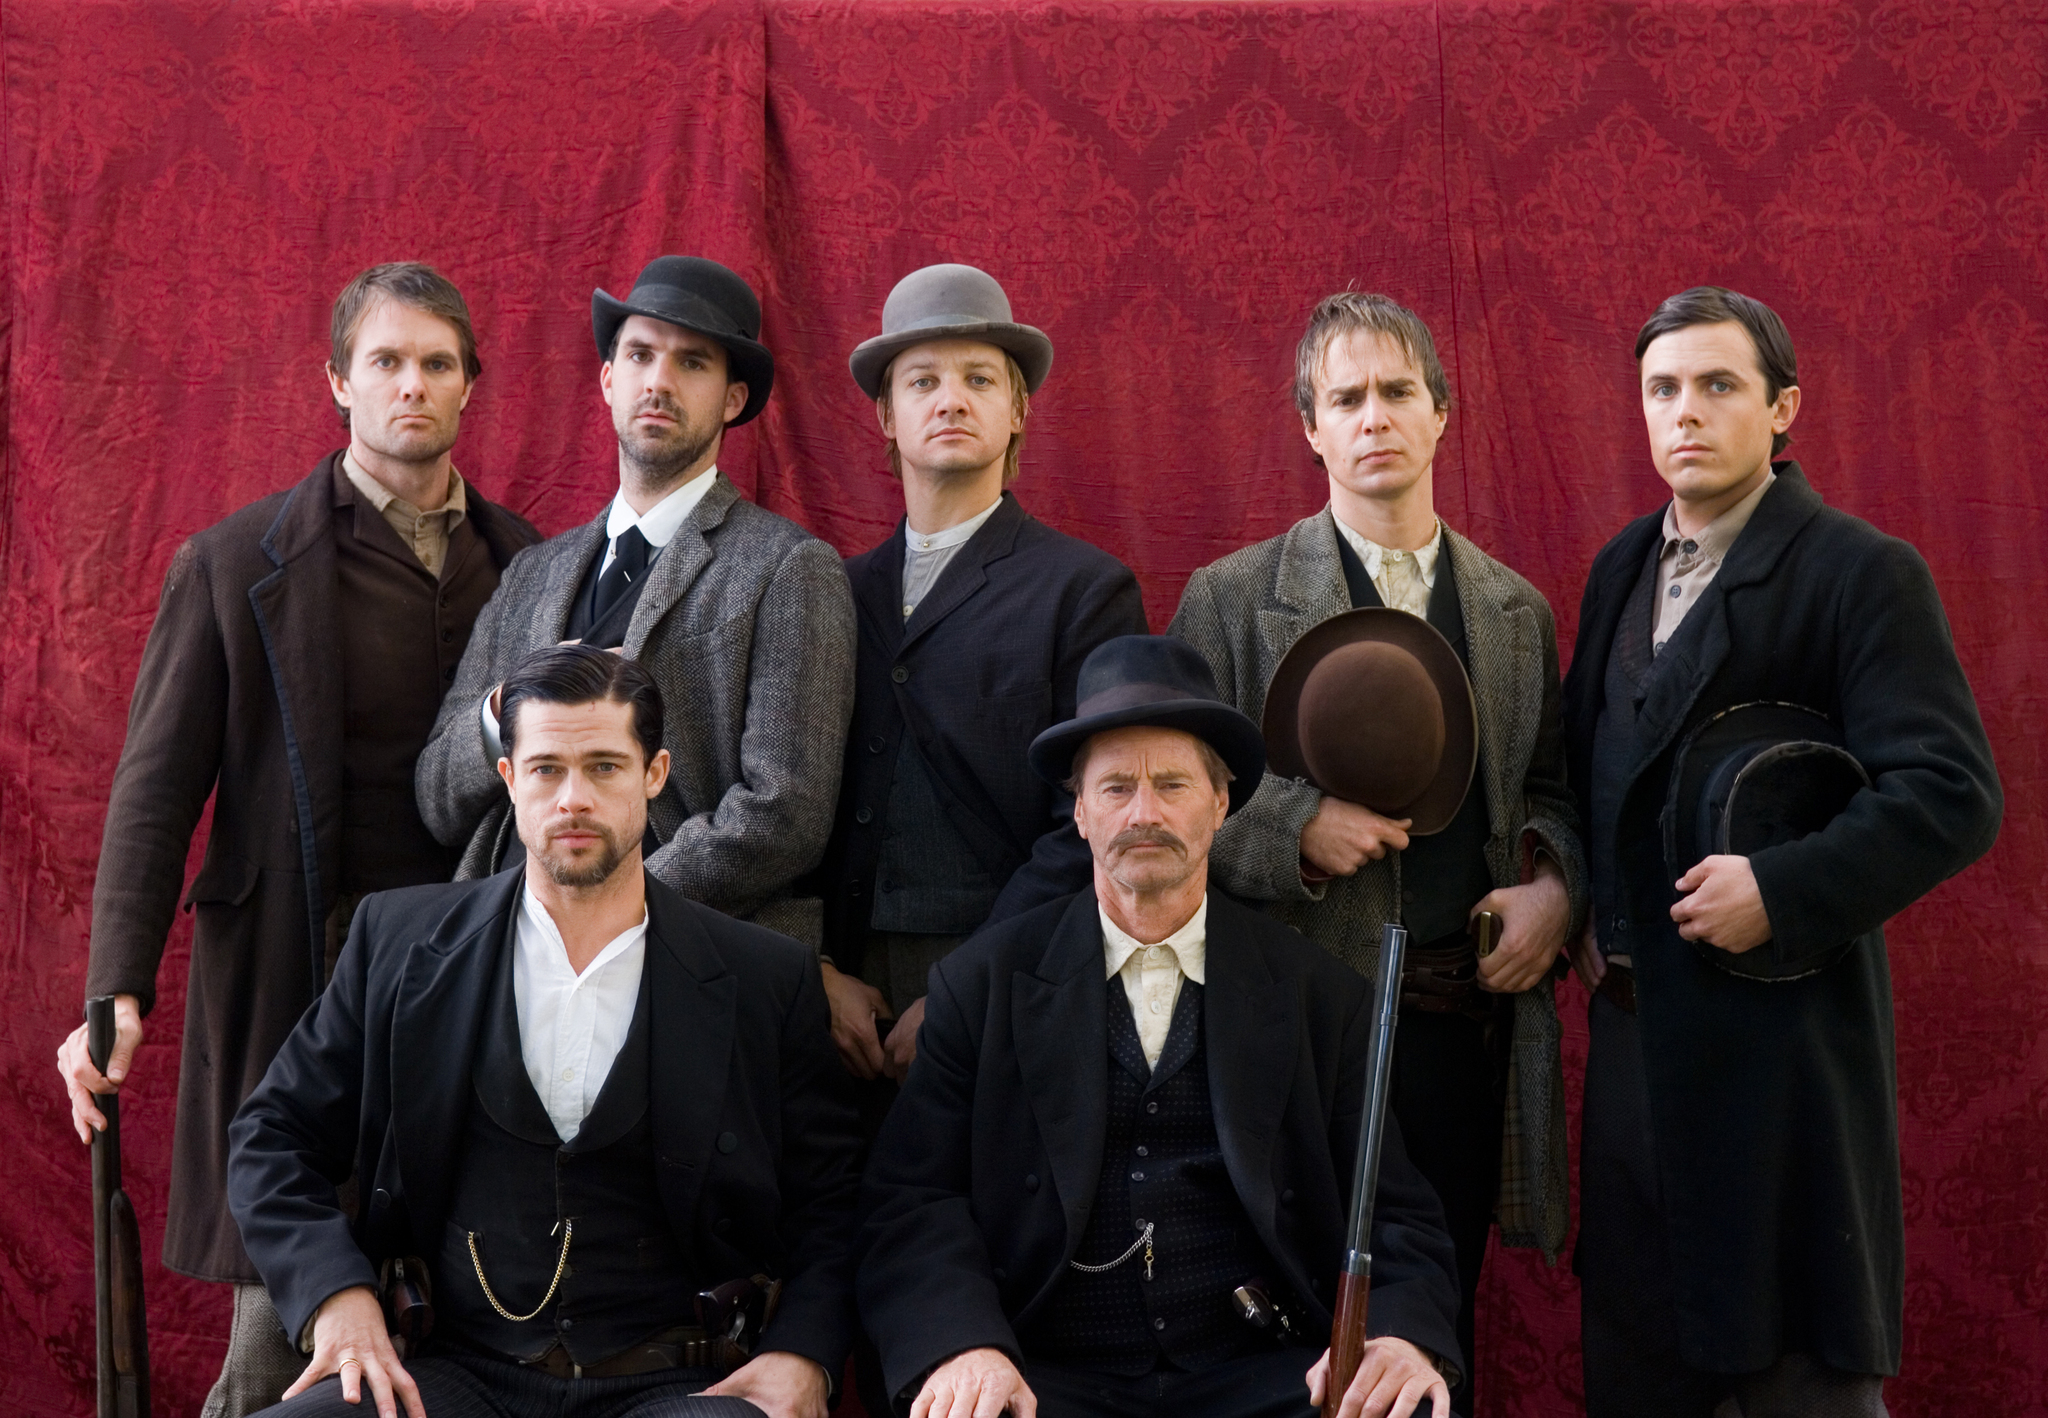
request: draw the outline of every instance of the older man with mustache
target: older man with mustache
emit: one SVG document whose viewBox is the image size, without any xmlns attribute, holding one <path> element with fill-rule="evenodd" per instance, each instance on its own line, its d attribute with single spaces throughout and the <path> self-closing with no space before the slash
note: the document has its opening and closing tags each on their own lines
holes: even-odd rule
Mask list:
<svg viewBox="0 0 2048 1418">
<path fill-rule="evenodd" d="M 592 304 L 601 388 L 618 436 L 619 491 L 599 518 L 556 537 L 514 562 L 481 618 L 418 768 L 420 814 L 442 843 L 463 849 L 462 876 L 493 874 L 519 856 L 510 803 L 497 774 L 497 685 L 529 652 L 564 640 L 615 650 L 644 664 L 678 712 L 667 721 L 670 779 L 649 807 L 644 848 L 649 872 L 687 897 L 817 945 L 822 931 L 820 901 L 798 893 L 796 880 L 819 862 L 830 833 L 853 690 L 854 622 L 849 586 L 836 552 L 801 528 L 742 499 L 716 467 L 725 431 L 753 419 L 766 405 L 774 375 L 774 357 L 758 340 L 762 316 L 756 295 L 735 272 L 703 258 L 664 256 L 647 265 L 626 301 L 595 291 Z"/>
</svg>

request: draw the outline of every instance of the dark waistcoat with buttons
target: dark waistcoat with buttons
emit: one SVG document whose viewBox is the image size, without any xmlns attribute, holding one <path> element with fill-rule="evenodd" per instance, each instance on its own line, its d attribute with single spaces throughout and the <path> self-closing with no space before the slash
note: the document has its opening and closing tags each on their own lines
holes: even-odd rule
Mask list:
<svg viewBox="0 0 2048 1418">
<path fill-rule="evenodd" d="M 1411 839 L 1411 845 L 1399 854 L 1403 922 L 1414 944 L 1421 945 L 1464 932 L 1472 908 L 1494 888 L 1484 852 L 1492 825 L 1483 785 L 1487 778 L 1483 766 L 1477 766 L 1468 792 L 1454 820 L 1441 832 Z M 1440 551 L 1425 619 L 1452 645 L 1469 677 L 1471 670 L 1463 616 L 1450 554 Z M 1353 608 L 1384 606 L 1363 564 L 1346 537 L 1336 539 Z"/>
<path fill-rule="evenodd" d="M 369 500 L 356 493 L 337 459 L 334 535 L 341 607 L 343 822 L 340 891 L 362 892 L 444 881 L 453 876 L 460 854 L 440 846 L 420 818 L 414 791 L 414 769 L 480 613 L 497 587 L 500 573 L 488 546 L 466 517 L 453 528 L 440 578 L 430 573 Z"/>
<path fill-rule="evenodd" d="M 1643 567 L 1618 623 L 1607 664 L 1604 701 L 1595 726 L 1592 760 L 1594 767 L 1588 813 L 1589 870 L 1596 936 L 1604 953 L 1632 953 L 1618 909 L 1624 879 L 1647 879 L 1640 874 L 1663 872 L 1661 843 L 1653 839 L 1618 845 L 1615 828 L 1620 807 L 1619 789 L 1639 753 L 1637 718 L 1661 659 L 1652 651 L 1657 563 L 1654 555 Z M 1683 621 L 1674 639 L 1687 631 Z"/>
<path fill-rule="evenodd" d="M 1231 1290 L 1253 1277 L 1275 1275 L 1227 1172 L 1210 1103 L 1201 985 L 1183 980 L 1168 1036 L 1156 1068 L 1148 1068 L 1121 977 L 1111 976 L 1106 984 L 1109 1052 L 1107 1126 L 1100 1177 L 1088 1229 L 1073 1259 L 1083 1265 L 1103 1265 L 1124 1254 L 1149 1220 L 1155 1226 L 1149 1279 L 1144 1248 L 1111 1269 L 1095 1274 L 1069 1269 L 1033 1324 L 1018 1339 L 1027 1358 L 1128 1375 L 1148 1373 L 1164 1362 L 1192 1372 L 1236 1356 L 1257 1340 L 1231 1302 Z"/>
<path fill-rule="evenodd" d="M 646 971 L 628 1036 L 574 1142 L 562 1144 L 528 1074 L 521 1050 L 509 953 L 500 958 L 474 1067 L 458 1168 L 434 1274 L 437 1327 L 464 1340 L 515 1358 L 537 1358 L 559 1342 L 580 1365 L 597 1364 L 658 1332 L 692 1320 L 698 1284 L 688 1274 L 657 1188 L 648 1098 L 651 993 Z M 561 1283 L 543 1306 L 562 1251 L 562 1227 L 574 1223 Z M 527 1320 L 510 1320 L 493 1307 L 478 1278 L 479 1265 L 500 1307 Z"/>
</svg>

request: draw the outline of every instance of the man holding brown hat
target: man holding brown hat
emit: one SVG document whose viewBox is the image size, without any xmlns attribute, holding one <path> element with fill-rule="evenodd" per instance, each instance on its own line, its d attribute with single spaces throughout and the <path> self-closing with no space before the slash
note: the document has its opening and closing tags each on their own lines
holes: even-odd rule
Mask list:
<svg viewBox="0 0 2048 1418">
<path fill-rule="evenodd" d="M 1137 581 L 1115 557 L 1031 518 L 1007 486 L 1016 475 L 1030 399 L 1049 374 L 1054 350 L 1045 332 L 1014 320 L 1007 295 L 993 277 L 972 266 L 941 263 L 903 277 L 884 303 L 881 333 L 859 345 L 849 360 L 855 382 L 874 405 L 907 513 L 886 542 L 846 561 L 858 619 L 856 693 L 835 830 L 824 868 L 826 976 L 835 1040 L 850 1070 L 862 1078 L 902 1078 L 914 1054 L 928 970 L 984 922 L 1069 894 L 1089 881 L 1090 858 L 1061 790 L 1030 773 L 1025 753 L 1036 734 L 1072 715 L 1081 663 L 1106 640 L 1147 630 Z M 870 1103 L 883 1108 L 892 1089 L 882 1084 Z"/>
<path fill-rule="evenodd" d="M 1382 925 L 1398 921 L 1411 932 L 1391 1101 L 1416 1163 L 1441 1195 L 1460 1264 L 1460 1343 L 1470 1355 L 1473 1299 L 1492 1221 L 1500 1221 L 1503 1243 L 1559 1251 L 1567 1230 L 1565 1113 L 1551 966 L 1585 910 L 1585 867 L 1562 754 L 1557 648 L 1551 611 L 1539 591 L 1439 522 L 1433 507 L 1432 460 L 1448 414 L 1448 386 L 1426 325 L 1387 297 L 1345 291 L 1318 304 L 1297 352 L 1295 397 L 1306 435 L 1329 476 L 1330 504 L 1284 533 L 1195 572 L 1170 629 L 1204 653 L 1226 698 L 1265 724 L 1270 766 L 1250 804 L 1218 833 L 1213 859 L 1219 885 L 1268 909 L 1365 974 L 1373 972 Z M 1498 944 L 1470 934 L 1483 912 L 1499 924 Z M 1469 1379 L 1452 1401 L 1470 1412 Z"/>
</svg>

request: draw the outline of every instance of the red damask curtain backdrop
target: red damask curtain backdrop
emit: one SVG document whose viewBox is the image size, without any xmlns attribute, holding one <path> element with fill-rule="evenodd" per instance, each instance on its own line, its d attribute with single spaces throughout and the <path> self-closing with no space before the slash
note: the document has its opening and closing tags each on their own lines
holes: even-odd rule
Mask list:
<svg viewBox="0 0 2048 1418">
<path fill-rule="evenodd" d="M 0 1154 L 0 1411 L 89 1412 L 93 1349 L 86 1153 L 69 1134 L 51 1056 L 77 1017 L 104 795 L 162 573 L 183 537 L 303 474 L 339 438 L 320 378 L 328 302 L 357 268 L 417 256 L 450 272 L 475 308 L 485 369 L 457 455 L 465 474 L 552 533 L 591 516 L 615 481 L 586 313 L 593 285 L 620 291 L 661 251 L 714 255 L 760 288 L 781 372 L 768 414 L 732 439 L 722 464 L 744 490 L 851 552 L 883 537 L 900 505 L 846 361 L 897 275 L 937 259 L 983 264 L 1058 345 L 1017 488 L 1031 511 L 1130 562 L 1162 627 L 1191 569 L 1314 510 L 1323 494 L 1288 402 L 1292 342 L 1314 297 L 1354 283 L 1412 303 L 1436 328 L 1458 404 L 1437 468 L 1443 515 L 1550 595 L 1568 648 L 1584 573 L 1601 542 L 1663 495 L 1645 456 L 1628 341 L 1657 298 L 1701 280 L 1731 284 L 1775 304 L 1798 338 L 1806 400 L 1794 447 L 1824 496 L 1917 543 L 1933 565 L 2001 762 L 2009 813 L 1992 857 L 1906 914 L 1892 931 L 1910 1250 L 1908 1351 L 1893 1411 L 2048 1412 L 2048 951 L 2042 714 L 2048 703 L 2039 403 L 2048 397 L 2048 26 L 2038 5 L 1959 0 L 1474 3 L 905 3 L 901 0 L 163 0 L 154 4 L 0 0 L 6 190 L 0 559 Z M 1567 1267 L 1505 1253 L 1481 1297 L 1482 1413 L 1561 1415 L 1577 1409 L 1576 1292 Z M 161 1233 L 187 929 L 180 924 L 127 1109 L 130 1179 L 152 1252 Z M 160 1412 L 193 1412 L 223 1350 L 225 1292 L 152 1269 L 148 1279 Z M 1585 996 L 1571 983 L 1562 996 L 1577 1064 Z"/>
</svg>

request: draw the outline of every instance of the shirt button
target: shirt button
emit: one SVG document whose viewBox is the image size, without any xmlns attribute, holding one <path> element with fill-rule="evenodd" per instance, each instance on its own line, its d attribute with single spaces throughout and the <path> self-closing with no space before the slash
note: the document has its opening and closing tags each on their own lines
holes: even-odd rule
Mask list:
<svg viewBox="0 0 2048 1418">
<path fill-rule="evenodd" d="M 1155 1318 L 1152 1323 L 1155 1331 L 1162 1331 L 1166 1325 L 1165 1319 L 1163 1318 Z"/>
<path fill-rule="evenodd" d="M 1164 1006 L 1162 1002 L 1154 1000 L 1150 1005 L 1150 1012 L 1156 1015 L 1164 1012 Z"/>
<path fill-rule="evenodd" d="M 907 666 L 899 664 L 891 669 L 891 680 L 899 685 L 908 681 L 909 675 Z"/>
<path fill-rule="evenodd" d="M 1154 1101 L 1146 1104 L 1146 1112 L 1149 1114 L 1155 1114 L 1159 1111 L 1159 1106 L 1158 1102 Z"/>
<path fill-rule="evenodd" d="M 1145 1179 L 1145 1173 L 1141 1170 L 1135 1170 L 1130 1173 L 1130 1179 L 1135 1182 L 1143 1182 Z"/>
<path fill-rule="evenodd" d="M 1682 588 L 1676 584 L 1670 587 L 1668 594 L 1670 598 L 1677 598 L 1681 596 L 1682 592 Z"/>
<path fill-rule="evenodd" d="M 1681 551 L 1688 556 L 1696 554 L 1698 550 L 1697 542 L 1691 540 L 1687 540 L 1681 543 Z"/>
<path fill-rule="evenodd" d="M 1139 1145 L 1135 1150 L 1138 1157 L 1148 1157 L 1149 1153 L 1148 1148 L 1143 1145 Z"/>
<path fill-rule="evenodd" d="M 564 1081 L 573 1081 L 575 1074 L 575 1070 L 572 1068 L 563 1070 L 562 1077 Z"/>
</svg>

